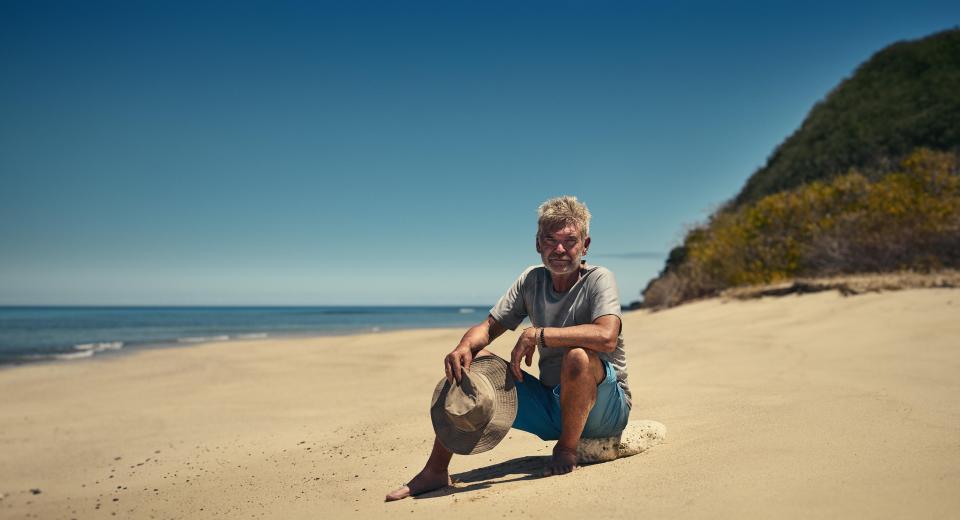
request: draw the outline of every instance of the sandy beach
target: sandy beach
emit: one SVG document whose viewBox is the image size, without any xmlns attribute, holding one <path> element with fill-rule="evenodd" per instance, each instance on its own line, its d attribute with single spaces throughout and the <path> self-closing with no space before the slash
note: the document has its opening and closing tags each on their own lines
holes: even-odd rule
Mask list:
<svg viewBox="0 0 960 520">
<path fill-rule="evenodd" d="M 958 516 L 960 504 L 960 289 L 922 289 L 844 297 L 834 292 L 743 301 L 708 300 L 657 313 L 635 312 L 625 315 L 624 328 L 634 400 L 633 419 L 654 419 L 668 426 L 667 442 L 634 457 L 584 467 L 568 476 L 536 477 L 551 445 L 523 432 L 513 432 L 493 451 L 452 461 L 456 487 L 395 503 L 383 503 L 384 494 L 413 476 L 424 463 L 433 437 L 427 410 L 432 389 L 442 375 L 442 358 L 463 334 L 461 329 L 434 329 L 306 339 L 266 339 L 151 350 L 86 360 L 3 368 L 0 372 L 0 514 L 1 518 L 353 518 L 442 515 L 463 518 L 812 518 L 944 518 Z M 495 343 L 492 350 L 506 357 L 514 343 L 509 334 Z"/>
</svg>

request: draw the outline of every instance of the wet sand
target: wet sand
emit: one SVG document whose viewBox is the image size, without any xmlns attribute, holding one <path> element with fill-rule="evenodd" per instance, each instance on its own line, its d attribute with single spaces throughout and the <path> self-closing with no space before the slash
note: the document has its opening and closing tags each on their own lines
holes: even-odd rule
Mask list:
<svg viewBox="0 0 960 520">
<path fill-rule="evenodd" d="M 834 292 L 743 301 L 710 300 L 656 313 L 633 312 L 623 318 L 636 419 L 653 419 L 668 426 L 666 442 L 634 457 L 584 467 L 566 477 L 536 477 L 551 446 L 524 432 L 513 432 L 493 451 L 452 461 L 456 486 L 415 499 L 383 504 L 383 494 L 408 480 L 422 466 L 433 439 L 427 411 L 432 388 L 442 375 L 442 356 L 455 345 L 463 330 L 437 329 L 309 339 L 270 339 L 210 344 L 0 370 L 0 516 L 4 518 L 363 518 L 402 514 L 457 516 L 461 518 L 581 518 L 650 516 L 672 518 L 951 517 L 960 509 L 960 300 L 960 289 L 922 289 L 844 297 Z M 509 333 L 495 343 L 492 350 L 506 357 L 514 343 Z"/>
</svg>

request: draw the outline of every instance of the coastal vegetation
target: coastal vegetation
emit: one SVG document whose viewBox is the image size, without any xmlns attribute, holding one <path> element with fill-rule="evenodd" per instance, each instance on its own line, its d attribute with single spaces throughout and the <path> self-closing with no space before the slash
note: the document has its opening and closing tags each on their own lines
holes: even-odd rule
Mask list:
<svg viewBox="0 0 960 520">
<path fill-rule="evenodd" d="M 944 151 L 960 146 L 960 28 L 935 34 L 916 41 L 897 42 L 879 51 L 812 108 L 799 128 L 773 151 L 766 164 L 753 174 L 733 201 L 735 207 L 753 203 L 765 196 L 816 180 L 825 180 L 847 173 L 852 167 L 874 180 L 895 168 L 905 156 L 921 146 Z"/>
<path fill-rule="evenodd" d="M 706 223 L 689 230 L 681 246 L 673 249 L 662 272 L 644 289 L 642 307 L 659 308 L 717 294 L 730 288 L 782 282 L 800 277 L 822 277 L 862 273 L 885 273 L 906 270 L 924 272 L 960 268 L 960 30 L 954 29 L 914 42 L 899 42 L 879 52 L 812 109 L 800 128 L 775 150 L 765 166 L 752 175 L 740 193 L 711 216 Z"/>
<path fill-rule="evenodd" d="M 958 154 L 920 149 L 904 160 L 901 171 L 890 173 L 874 183 L 856 170 L 826 182 L 818 181 L 762 198 L 758 202 L 715 214 L 708 223 L 689 232 L 683 246 L 674 250 L 667 268 L 644 291 L 644 307 L 671 306 L 686 300 L 713 295 L 730 287 L 774 283 L 800 277 L 906 270 L 929 271 L 947 268 L 960 268 L 960 179 Z"/>
</svg>

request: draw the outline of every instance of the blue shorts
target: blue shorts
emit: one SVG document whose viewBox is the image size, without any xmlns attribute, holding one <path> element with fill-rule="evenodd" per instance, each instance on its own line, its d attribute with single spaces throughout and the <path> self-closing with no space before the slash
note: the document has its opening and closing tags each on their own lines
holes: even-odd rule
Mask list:
<svg viewBox="0 0 960 520">
<path fill-rule="evenodd" d="M 524 372 L 524 381 L 516 384 L 518 403 L 518 412 L 512 427 L 536 435 L 544 440 L 558 440 L 561 432 L 560 385 L 552 388 L 542 384 L 536 377 Z M 589 414 L 581 438 L 611 437 L 618 435 L 626 426 L 630 410 L 623 391 L 618 384 L 614 370 L 608 362 L 603 361 L 606 377 L 597 387 L 597 399 Z"/>
</svg>

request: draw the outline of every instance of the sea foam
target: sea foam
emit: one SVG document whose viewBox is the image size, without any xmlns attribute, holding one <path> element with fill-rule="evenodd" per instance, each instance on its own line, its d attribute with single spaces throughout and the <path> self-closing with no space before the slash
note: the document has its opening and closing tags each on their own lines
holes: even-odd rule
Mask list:
<svg viewBox="0 0 960 520">
<path fill-rule="evenodd" d="M 47 359 L 70 360 L 89 358 L 100 352 L 119 350 L 124 347 L 124 343 L 120 341 L 112 342 L 100 342 L 77 344 L 73 346 L 74 352 L 59 353 L 47 355 L 36 355 L 28 356 L 28 359 Z"/>
<path fill-rule="evenodd" d="M 94 350 L 81 350 L 76 352 L 60 354 L 55 354 L 52 356 L 54 359 L 67 360 L 79 359 L 91 357 L 94 355 Z"/>
<path fill-rule="evenodd" d="M 214 336 L 206 336 L 186 337 L 176 339 L 180 343 L 199 343 L 204 342 L 225 341 L 229 340 L 231 336 L 225 335 L 218 335 Z"/>
<path fill-rule="evenodd" d="M 119 341 L 113 342 L 103 342 L 80 344 L 74 345 L 73 349 L 81 351 L 98 352 L 108 350 L 118 350 L 124 347 L 124 343 Z"/>
</svg>

